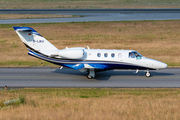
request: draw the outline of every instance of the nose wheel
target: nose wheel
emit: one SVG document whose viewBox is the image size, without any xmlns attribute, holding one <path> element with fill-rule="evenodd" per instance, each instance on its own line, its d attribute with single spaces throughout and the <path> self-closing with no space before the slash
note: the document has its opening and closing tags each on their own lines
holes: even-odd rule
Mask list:
<svg viewBox="0 0 180 120">
<path fill-rule="evenodd" d="M 148 70 L 145 74 L 146 77 L 150 77 L 151 75 L 151 74 Z"/>
</svg>

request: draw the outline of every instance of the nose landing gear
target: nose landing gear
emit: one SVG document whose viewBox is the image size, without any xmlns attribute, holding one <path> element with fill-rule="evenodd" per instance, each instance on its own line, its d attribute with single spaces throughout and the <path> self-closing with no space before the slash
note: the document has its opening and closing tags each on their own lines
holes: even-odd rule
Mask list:
<svg viewBox="0 0 180 120">
<path fill-rule="evenodd" d="M 148 70 L 145 74 L 146 77 L 150 77 L 151 75 L 151 74 Z"/>
</svg>

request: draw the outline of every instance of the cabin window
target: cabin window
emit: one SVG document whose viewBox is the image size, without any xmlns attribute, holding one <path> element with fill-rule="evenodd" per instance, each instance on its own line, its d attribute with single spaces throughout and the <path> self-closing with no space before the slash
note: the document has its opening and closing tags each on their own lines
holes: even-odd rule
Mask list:
<svg viewBox="0 0 180 120">
<path fill-rule="evenodd" d="M 122 56 L 121 52 L 120 54 L 119 52 L 118 57 L 121 58 Z"/>
<path fill-rule="evenodd" d="M 104 57 L 108 57 L 108 54 L 106 53 L 105 52 Z"/>
<path fill-rule="evenodd" d="M 111 57 L 114 58 L 115 56 L 114 52 L 113 54 L 112 52 Z"/>
<path fill-rule="evenodd" d="M 97 57 L 101 57 L 101 53 L 97 53 Z"/>
</svg>

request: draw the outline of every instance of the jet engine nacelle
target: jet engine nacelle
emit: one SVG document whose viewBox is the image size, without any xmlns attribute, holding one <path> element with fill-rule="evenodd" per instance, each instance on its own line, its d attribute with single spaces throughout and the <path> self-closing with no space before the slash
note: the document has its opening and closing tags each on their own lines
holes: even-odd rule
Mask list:
<svg viewBox="0 0 180 120">
<path fill-rule="evenodd" d="M 59 53 L 58 53 L 60 57 L 68 59 L 80 59 L 84 57 L 84 51 L 83 50 L 75 49 L 65 49 L 63 50 L 59 50 Z"/>
</svg>

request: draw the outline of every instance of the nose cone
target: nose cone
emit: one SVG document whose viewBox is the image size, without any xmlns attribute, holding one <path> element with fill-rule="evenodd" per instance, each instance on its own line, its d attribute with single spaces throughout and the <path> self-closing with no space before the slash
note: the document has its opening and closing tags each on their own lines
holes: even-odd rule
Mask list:
<svg viewBox="0 0 180 120">
<path fill-rule="evenodd" d="M 154 68 L 157 69 L 163 69 L 167 68 L 167 64 L 156 60 L 153 60 L 152 63 Z"/>
<path fill-rule="evenodd" d="M 146 63 L 148 63 L 149 67 L 153 68 L 154 69 L 163 69 L 167 68 L 167 64 L 153 59 L 146 58 L 145 61 L 146 59 Z"/>
<path fill-rule="evenodd" d="M 162 69 L 167 68 L 167 64 L 162 62 L 158 61 L 159 63 L 157 65 L 157 69 Z"/>
</svg>

